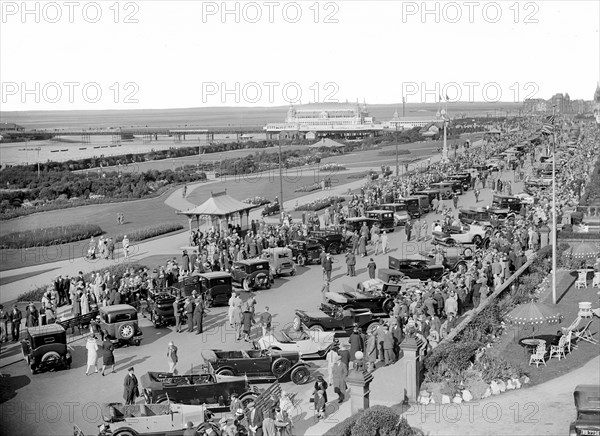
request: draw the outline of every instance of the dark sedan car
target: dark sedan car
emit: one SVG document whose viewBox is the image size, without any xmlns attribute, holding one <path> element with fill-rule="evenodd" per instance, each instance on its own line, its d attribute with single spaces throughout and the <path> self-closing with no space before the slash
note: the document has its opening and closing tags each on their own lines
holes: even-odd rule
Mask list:
<svg viewBox="0 0 600 436">
<path fill-rule="evenodd" d="M 203 350 L 201 354 L 206 363 L 210 364 L 215 374 L 227 376 L 245 376 L 253 382 L 264 382 L 285 381 L 284 379 L 289 379 L 296 384 L 305 384 L 310 378 L 310 372 L 309 365 L 301 360 L 299 353 L 268 350 L 236 350 L 232 351 L 216 350 Z"/>
<path fill-rule="evenodd" d="M 574 400 L 577 413 L 576 420 L 570 424 L 569 436 L 596 436 L 600 435 L 600 385 L 577 385 L 574 391 Z"/>
<path fill-rule="evenodd" d="M 431 259 L 421 256 L 410 258 L 400 259 L 389 256 L 389 268 L 396 270 L 401 272 L 410 278 L 425 281 L 429 280 L 440 281 L 445 271 L 444 266 L 440 264 L 436 265 L 431 263 Z"/>
<path fill-rule="evenodd" d="M 325 230 L 321 230 L 319 231 L 312 231 L 309 235 L 309 239 L 321 245 L 327 253 L 336 254 L 341 253 L 346 247 L 344 234 L 338 232 Z"/>
<path fill-rule="evenodd" d="M 316 240 L 310 238 L 304 241 L 300 240 L 293 240 L 289 245 L 292 251 L 292 258 L 298 265 L 303 266 L 310 263 L 320 263 L 320 253 L 324 250 L 322 245 Z"/>
</svg>

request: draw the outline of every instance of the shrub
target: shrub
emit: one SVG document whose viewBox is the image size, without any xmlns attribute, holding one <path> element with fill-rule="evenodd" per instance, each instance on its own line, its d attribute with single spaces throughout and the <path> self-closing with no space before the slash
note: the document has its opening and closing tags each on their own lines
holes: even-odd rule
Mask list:
<svg viewBox="0 0 600 436">
<path fill-rule="evenodd" d="M 161 223 L 157 224 L 148 226 L 135 230 L 126 233 L 130 242 L 142 241 L 157 236 L 176 231 L 183 229 L 184 226 L 178 223 Z M 114 239 L 117 241 L 122 241 L 124 234 L 120 234 Z"/>
<path fill-rule="evenodd" d="M 557 234 L 557 239 L 563 239 L 563 240 L 567 239 L 582 240 L 600 240 L 600 232 L 595 232 L 579 233 L 575 232 L 559 231 Z"/>
<path fill-rule="evenodd" d="M 365 410 L 362 410 L 357 413 L 351 416 L 340 422 L 326 432 L 324 436 L 351 436 L 352 432 L 352 428 L 353 428 L 357 420 L 364 414 Z"/>
<path fill-rule="evenodd" d="M 478 349 L 483 346 L 482 342 L 476 341 L 466 341 L 443 343 L 433 349 L 431 353 L 425 358 L 424 363 L 426 371 L 425 380 L 431 382 L 442 382 L 450 378 L 455 377 L 462 371 L 468 368 Z"/>
<path fill-rule="evenodd" d="M 400 418 L 398 414 L 391 408 L 384 406 L 377 405 L 365 410 L 365 411 L 357 420 L 351 431 L 351 436 L 394 436 L 398 434 L 399 427 L 398 426 Z"/>
<path fill-rule="evenodd" d="M 321 184 L 319 183 L 315 183 L 310 185 L 305 185 L 295 189 L 294 192 L 312 192 L 316 190 L 320 190 L 321 188 Z"/>
<path fill-rule="evenodd" d="M 53 227 L 11 233 L 4 236 L 0 237 L 0 249 L 15 249 L 42 246 L 57 245 L 86 239 L 103 234 L 102 230 L 99 226 L 90 224 L 74 224 L 72 225 Z"/>
<path fill-rule="evenodd" d="M 500 356 L 493 356 L 486 353 L 481 358 L 474 366 L 474 369 L 480 371 L 484 382 L 489 383 L 493 380 L 501 379 L 502 380 L 507 380 L 513 378 L 517 378 L 526 373 L 521 368 L 515 366 Z"/>
<path fill-rule="evenodd" d="M 318 211 L 330 206 L 336 203 L 340 203 L 346 200 L 342 197 L 337 197 L 329 197 L 313 201 L 309 203 L 303 204 L 295 208 L 296 211 Z"/>
</svg>

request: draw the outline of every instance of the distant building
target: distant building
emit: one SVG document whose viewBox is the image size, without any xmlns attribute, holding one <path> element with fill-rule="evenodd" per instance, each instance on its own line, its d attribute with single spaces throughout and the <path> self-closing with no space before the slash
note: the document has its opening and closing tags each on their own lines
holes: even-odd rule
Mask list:
<svg viewBox="0 0 600 436">
<path fill-rule="evenodd" d="M 383 131 L 383 124 L 376 124 L 374 118 L 369 116 L 366 104 L 330 103 L 317 103 L 304 105 L 297 108 L 290 106 L 286 119 L 283 123 L 269 123 L 263 128 L 266 132 L 267 139 L 316 139 L 325 137 L 349 139 L 354 139 L 381 135 Z"/>
<path fill-rule="evenodd" d="M 440 120 L 430 118 L 426 119 L 409 118 L 399 117 L 397 109 L 393 115 L 392 119 L 384 123 L 384 129 L 391 131 L 398 131 L 407 130 L 411 129 L 415 127 L 425 127 Z"/>
<path fill-rule="evenodd" d="M 21 126 L 14 123 L 0 123 L 0 132 L 17 132 L 24 131 L 24 127 Z"/>
<path fill-rule="evenodd" d="M 523 111 L 530 114 L 539 113 L 545 113 L 548 109 L 548 105 L 546 100 L 540 99 L 526 99 L 523 104 Z"/>
</svg>

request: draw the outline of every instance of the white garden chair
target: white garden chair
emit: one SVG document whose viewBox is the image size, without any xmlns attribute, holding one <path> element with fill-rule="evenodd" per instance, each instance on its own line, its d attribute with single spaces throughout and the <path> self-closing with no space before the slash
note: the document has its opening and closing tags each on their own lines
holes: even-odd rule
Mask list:
<svg viewBox="0 0 600 436">
<path fill-rule="evenodd" d="M 576 330 L 573 333 L 576 344 L 579 340 L 583 340 L 588 342 L 592 344 L 598 344 L 598 340 L 594 338 L 589 330 L 591 324 L 593 320 L 590 320 L 582 329 Z"/>
<path fill-rule="evenodd" d="M 568 330 L 566 334 L 562 336 L 565 337 L 565 346 L 567 349 L 569 353 L 571 353 L 573 349 L 577 349 L 577 345 L 573 344 L 573 332 L 572 330 Z"/>
<path fill-rule="evenodd" d="M 529 365 L 536 364 L 536 367 L 539 367 L 539 364 L 542 363 L 546 366 L 547 366 L 545 361 L 546 349 L 545 344 L 540 344 L 536 349 L 536 351 L 532 354 L 530 358 Z"/>
<path fill-rule="evenodd" d="M 559 341 L 558 345 L 551 345 L 549 356 L 549 360 L 551 360 L 553 356 L 557 356 L 559 361 L 560 361 L 561 357 L 565 357 L 566 358 L 565 350 L 567 337 L 563 335 L 559 340 Z"/>
<path fill-rule="evenodd" d="M 594 275 L 592 283 L 592 287 L 596 287 L 600 288 L 600 272 L 595 272 Z"/>
<path fill-rule="evenodd" d="M 575 284 L 576 289 L 583 288 L 587 288 L 587 271 L 579 271 L 577 280 Z"/>
</svg>

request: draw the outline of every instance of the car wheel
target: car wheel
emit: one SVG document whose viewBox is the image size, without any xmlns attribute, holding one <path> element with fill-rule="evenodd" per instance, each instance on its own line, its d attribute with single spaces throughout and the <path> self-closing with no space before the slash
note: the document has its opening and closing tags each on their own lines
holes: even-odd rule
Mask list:
<svg viewBox="0 0 600 436">
<path fill-rule="evenodd" d="M 482 237 L 479 235 L 475 235 L 473 238 L 473 243 L 477 246 L 479 246 L 482 242 Z"/>
<path fill-rule="evenodd" d="M 301 366 L 296 368 L 291 372 L 291 379 L 293 383 L 297 385 L 301 385 L 305 384 L 309 381 L 310 377 L 310 372 L 307 367 Z"/>
<path fill-rule="evenodd" d="M 127 340 L 132 338 L 135 332 L 135 328 L 134 328 L 133 324 L 126 323 L 119 326 L 118 331 L 119 337 L 122 339 Z"/>
<path fill-rule="evenodd" d="M 226 376 L 234 376 L 234 372 L 232 370 L 228 369 L 221 369 L 216 372 L 217 375 Z"/>
<path fill-rule="evenodd" d="M 242 284 L 242 286 L 245 291 L 249 291 L 250 289 L 250 287 L 248 279 L 243 279 Z"/>
<path fill-rule="evenodd" d="M 279 378 L 289 371 L 290 367 L 291 369 L 291 364 L 290 360 L 286 358 L 280 357 L 273 362 L 271 368 L 273 375 L 274 375 L 278 378 Z"/>
<path fill-rule="evenodd" d="M 42 356 L 41 361 L 43 364 L 48 365 L 53 365 L 59 362 L 60 360 L 60 356 L 57 352 L 53 351 L 49 351 Z"/>
<path fill-rule="evenodd" d="M 136 436 L 139 434 L 135 431 L 130 429 L 125 429 L 127 430 L 121 430 L 114 433 L 114 436 Z"/>
<path fill-rule="evenodd" d="M 267 287 L 269 285 L 270 281 L 269 277 L 264 273 L 259 273 L 255 276 L 254 281 L 254 283 L 259 286 Z"/>
<path fill-rule="evenodd" d="M 394 301 L 392 298 L 388 298 L 383 302 L 382 307 L 384 311 L 384 312 L 389 314 L 393 310 L 394 306 Z"/>
<path fill-rule="evenodd" d="M 249 403 L 252 402 L 256 401 L 256 400 L 258 397 L 259 396 L 253 393 L 249 393 L 245 395 L 243 395 L 240 399 L 240 400 L 244 408 L 245 409 L 246 409 Z"/>
<path fill-rule="evenodd" d="M 320 333 L 325 331 L 323 327 L 320 325 L 314 325 L 310 327 L 309 330 L 315 332 Z"/>
<path fill-rule="evenodd" d="M 298 255 L 297 260 L 298 265 L 303 266 L 306 264 L 306 258 L 302 255 Z"/>
</svg>

